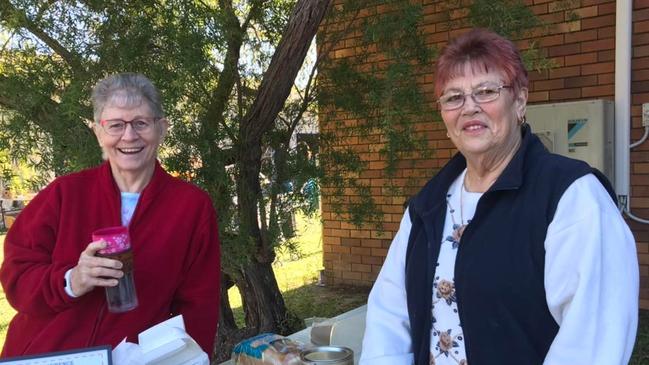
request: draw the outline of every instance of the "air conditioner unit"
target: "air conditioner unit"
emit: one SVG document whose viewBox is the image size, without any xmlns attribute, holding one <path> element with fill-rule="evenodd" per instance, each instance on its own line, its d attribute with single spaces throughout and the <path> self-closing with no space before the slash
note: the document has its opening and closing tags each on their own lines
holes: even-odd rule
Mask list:
<svg viewBox="0 0 649 365">
<path fill-rule="evenodd" d="M 584 161 L 603 172 L 613 183 L 614 179 L 614 102 L 607 100 L 588 100 L 572 102 L 531 105 L 527 105 L 526 118 L 532 129 L 550 151 L 559 154 Z"/>
</svg>

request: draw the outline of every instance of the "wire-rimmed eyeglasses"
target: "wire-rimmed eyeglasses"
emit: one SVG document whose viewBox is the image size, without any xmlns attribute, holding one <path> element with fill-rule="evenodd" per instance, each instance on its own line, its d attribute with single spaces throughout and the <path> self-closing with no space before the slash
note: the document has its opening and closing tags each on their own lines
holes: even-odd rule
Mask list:
<svg viewBox="0 0 649 365">
<path fill-rule="evenodd" d="M 134 131 L 139 134 L 144 134 L 148 133 L 152 130 L 155 122 L 163 118 L 149 117 L 138 117 L 134 119 L 129 121 L 121 119 L 116 119 L 100 120 L 100 124 L 105 132 L 109 135 L 114 136 L 121 136 L 125 132 L 127 124 L 130 124 Z"/>
<path fill-rule="evenodd" d="M 512 88 L 508 85 L 486 84 L 473 89 L 470 93 L 464 93 L 457 91 L 451 91 L 441 96 L 437 102 L 439 103 L 442 110 L 449 111 L 461 108 L 464 104 L 467 96 L 471 96 L 471 97 L 475 103 L 480 104 L 487 103 L 496 100 L 500 94 L 502 88 Z"/>
</svg>

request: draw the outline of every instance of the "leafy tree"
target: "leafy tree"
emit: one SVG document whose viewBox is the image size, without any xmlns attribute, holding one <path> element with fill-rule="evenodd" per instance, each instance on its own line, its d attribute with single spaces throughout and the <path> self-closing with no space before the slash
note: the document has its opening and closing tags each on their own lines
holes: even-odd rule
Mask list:
<svg viewBox="0 0 649 365">
<path fill-rule="evenodd" d="M 315 171 L 315 160 L 307 158 L 288 142 L 294 131 L 313 119 L 303 118 L 311 97 L 305 89 L 284 106 L 316 31 L 329 6 L 329 0 L 305 1 L 276 0 L 272 1 L 66 1 L 2 0 L 0 4 L 0 23 L 6 38 L 0 56 L 0 106 L 6 113 L 0 134 L 0 147 L 18 157 L 29 158 L 36 150 L 39 157 L 30 161 L 40 172 L 51 171 L 59 175 L 100 163 L 100 151 L 88 125 L 93 120 L 89 96 L 93 84 L 107 74 L 124 71 L 143 72 L 160 87 L 172 127 L 162 155 L 169 170 L 202 186 L 210 193 L 218 211 L 223 250 L 223 284 L 218 350 L 220 359 L 229 355 L 231 343 L 262 330 L 285 333 L 294 329 L 272 271 L 275 247 L 293 235 L 286 227 L 289 208 L 315 209 L 298 189 L 289 192 L 286 184 L 296 171 Z M 246 328 L 236 328 L 227 296 L 227 289 L 236 283 L 245 302 Z M 267 177 L 266 192 L 262 191 L 262 175 Z M 306 182 L 304 177 L 290 179 L 297 184 Z"/>
<path fill-rule="evenodd" d="M 338 0 L 332 7 L 329 0 L 140 0 L 131 2 L 87 0 L 78 1 L 0 0 L 0 24 L 3 44 L 0 53 L 0 110 L 6 117 L 0 120 L 0 150 L 10 150 L 12 155 L 30 162 L 39 171 L 60 175 L 99 163 L 101 154 L 88 125 L 93 119 L 88 95 L 95 82 L 110 73 L 126 71 L 146 73 L 160 89 L 172 125 L 161 155 L 167 169 L 203 187 L 211 195 L 218 212 L 223 254 L 221 310 L 217 361 L 227 358 L 232 344 L 261 331 L 288 333 L 296 328 L 296 318 L 288 314 L 272 270 L 276 248 L 292 239 L 291 214 L 298 209 L 311 214 L 318 208 L 313 197 L 323 185 L 337 210 L 355 224 L 371 221 L 380 226 L 381 212 L 371 195 L 371 187 L 361 178 L 365 165 L 357 150 L 340 143 L 340 138 L 384 136 L 380 153 L 385 156 L 388 177 L 426 146 L 423 135 L 416 133 L 416 124 L 432 115 L 417 82 L 418 74 L 433 61 L 435 51 L 424 44 L 417 28 L 422 19 L 421 4 L 403 0 Z M 357 55 L 341 61 L 327 58 L 345 34 L 358 34 Z M 236 284 L 243 297 L 246 326 L 238 329 L 228 301 L 227 289 Z M 317 28 L 320 27 L 318 55 L 307 65 L 300 83 L 295 80 Z M 295 133 L 313 131 L 318 120 L 323 127 L 316 138 L 295 141 Z M 387 62 L 373 69 L 361 68 L 376 53 L 385 54 Z M 359 122 L 345 125 L 340 114 L 351 115 Z M 349 188 L 357 194 L 352 200 L 344 197 Z M 391 184 L 395 194 L 401 194 L 399 184 Z M 387 7 L 388 12 L 376 12 L 377 6 Z"/>
</svg>

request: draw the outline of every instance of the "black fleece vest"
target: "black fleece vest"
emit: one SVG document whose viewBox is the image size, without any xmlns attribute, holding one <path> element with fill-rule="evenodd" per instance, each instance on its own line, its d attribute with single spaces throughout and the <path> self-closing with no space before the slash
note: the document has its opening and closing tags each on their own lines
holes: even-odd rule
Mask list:
<svg viewBox="0 0 649 365">
<path fill-rule="evenodd" d="M 522 130 L 522 144 L 512 160 L 491 188 L 480 198 L 474 217 L 464 232 L 457 254 L 454 279 L 460 319 L 463 332 L 468 364 L 474 365 L 542 364 L 559 327 L 547 308 L 544 284 L 544 243 L 548 226 L 552 220 L 558 203 L 565 190 L 577 179 L 589 173 L 596 174 L 615 202 L 615 194 L 608 180 L 598 171 L 590 167 L 584 162 L 549 153 L 527 125 Z M 441 242 L 446 210 L 445 196 L 450 186 L 466 166 L 465 158 L 458 153 L 422 190 L 408 205 L 412 224 L 406 258 L 406 290 L 415 365 L 428 365 L 432 314 L 432 285 Z"/>
</svg>

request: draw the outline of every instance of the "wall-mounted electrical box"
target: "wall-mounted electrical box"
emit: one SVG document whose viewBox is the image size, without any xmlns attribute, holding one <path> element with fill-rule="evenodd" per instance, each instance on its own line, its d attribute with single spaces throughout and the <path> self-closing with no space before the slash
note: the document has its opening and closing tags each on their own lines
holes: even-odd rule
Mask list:
<svg viewBox="0 0 649 365">
<path fill-rule="evenodd" d="M 526 119 L 533 131 L 541 140 L 551 152 L 577 159 L 583 160 L 604 173 L 611 181 L 615 181 L 614 176 L 614 102 L 607 100 L 588 100 L 583 101 L 533 105 L 527 105 Z"/>
</svg>

